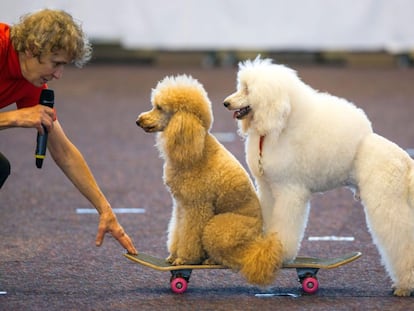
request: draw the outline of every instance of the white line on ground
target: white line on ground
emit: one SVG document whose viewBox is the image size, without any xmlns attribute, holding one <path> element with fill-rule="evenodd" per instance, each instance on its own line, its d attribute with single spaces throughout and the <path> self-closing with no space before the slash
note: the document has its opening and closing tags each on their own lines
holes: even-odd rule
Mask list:
<svg viewBox="0 0 414 311">
<path fill-rule="evenodd" d="M 0 291 L 0 295 L 6 295 L 8 293 L 5 291 Z"/>
<path fill-rule="evenodd" d="M 355 240 L 355 238 L 353 237 L 349 237 L 331 236 L 310 236 L 308 239 L 308 241 L 347 241 L 351 242 Z"/>
<path fill-rule="evenodd" d="M 113 210 L 115 214 L 141 214 L 145 213 L 145 209 L 141 208 L 114 208 L 111 210 Z M 96 209 L 88 208 L 77 208 L 76 211 L 77 214 L 97 214 L 97 213 Z"/>
<path fill-rule="evenodd" d="M 231 142 L 235 141 L 236 137 L 236 134 L 232 132 L 214 132 L 216 133 L 211 133 L 221 142 Z"/>
<path fill-rule="evenodd" d="M 258 293 L 260 294 L 255 294 L 255 297 L 263 298 L 272 297 L 281 297 L 285 296 L 289 297 L 296 298 L 300 297 L 300 295 L 292 293 Z"/>
</svg>

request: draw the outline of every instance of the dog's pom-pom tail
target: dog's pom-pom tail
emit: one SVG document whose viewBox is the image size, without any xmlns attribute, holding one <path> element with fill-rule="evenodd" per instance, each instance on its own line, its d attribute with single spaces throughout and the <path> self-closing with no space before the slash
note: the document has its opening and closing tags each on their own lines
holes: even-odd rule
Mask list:
<svg viewBox="0 0 414 311">
<path fill-rule="evenodd" d="M 270 285 L 274 280 L 278 271 L 281 267 L 283 262 L 283 252 L 282 245 L 276 233 L 266 235 L 265 237 L 260 237 L 248 247 L 243 257 L 240 271 L 249 283 L 263 286 Z"/>
</svg>

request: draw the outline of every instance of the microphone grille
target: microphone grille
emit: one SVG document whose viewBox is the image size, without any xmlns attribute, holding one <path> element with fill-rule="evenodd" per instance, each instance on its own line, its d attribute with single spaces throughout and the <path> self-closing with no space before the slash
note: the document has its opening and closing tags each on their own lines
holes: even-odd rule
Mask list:
<svg viewBox="0 0 414 311">
<path fill-rule="evenodd" d="M 51 107 L 53 107 L 54 103 L 54 91 L 50 89 L 43 89 L 40 96 L 40 104 L 45 105 Z"/>
</svg>

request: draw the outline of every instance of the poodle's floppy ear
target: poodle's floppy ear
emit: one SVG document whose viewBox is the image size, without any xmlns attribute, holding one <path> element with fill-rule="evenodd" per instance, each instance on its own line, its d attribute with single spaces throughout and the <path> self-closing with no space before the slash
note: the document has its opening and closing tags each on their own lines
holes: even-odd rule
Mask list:
<svg viewBox="0 0 414 311">
<path fill-rule="evenodd" d="M 251 122 L 250 126 L 254 126 L 260 135 L 265 135 L 271 132 L 275 133 L 280 134 L 285 127 L 291 110 L 291 106 L 288 94 L 280 90 L 275 92 L 269 96 L 260 96 L 260 98 L 254 99 L 259 102 L 258 106 L 261 108 L 254 111 L 254 118 Z"/>
<path fill-rule="evenodd" d="M 163 137 L 163 148 L 166 156 L 172 161 L 181 163 L 181 165 L 190 165 L 198 160 L 202 157 L 204 150 L 204 144 L 207 131 L 202 125 L 201 120 L 192 114 L 184 111 L 179 111 L 174 114 L 165 130 L 161 134 Z"/>
</svg>

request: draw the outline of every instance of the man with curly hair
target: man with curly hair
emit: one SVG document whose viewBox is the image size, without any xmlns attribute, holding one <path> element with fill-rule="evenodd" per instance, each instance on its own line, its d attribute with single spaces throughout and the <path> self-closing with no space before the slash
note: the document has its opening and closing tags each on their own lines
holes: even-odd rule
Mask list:
<svg viewBox="0 0 414 311">
<path fill-rule="evenodd" d="M 97 183 L 81 153 L 66 136 L 59 122 L 56 117 L 54 109 L 39 104 L 39 100 L 42 89 L 47 88 L 47 82 L 52 80 L 61 78 L 66 64 L 72 63 L 81 68 L 91 57 L 91 46 L 81 28 L 68 13 L 62 11 L 45 9 L 22 17 L 19 23 L 12 26 L 0 23 L 0 109 L 15 103 L 18 109 L 0 112 L 0 130 L 16 127 L 31 128 L 36 128 L 40 134 L 44 134 L 43 126 L 48 132 L 48 149 L 53 159 L 63 172 L 81 193 L 88 199 L 98 212 L 100 218 L 96 240 L 96 245 L 101 246 L 105 233 L 109 232 L 128 252 L 133 254 L 137 253 L 132 241 L 119 223 L 110 205 Z M 0 151 L 0 188 L 10 173 L 10 162 Z"/>
</svg>

